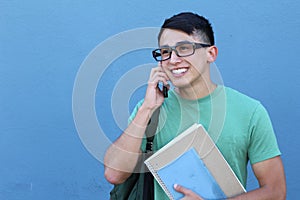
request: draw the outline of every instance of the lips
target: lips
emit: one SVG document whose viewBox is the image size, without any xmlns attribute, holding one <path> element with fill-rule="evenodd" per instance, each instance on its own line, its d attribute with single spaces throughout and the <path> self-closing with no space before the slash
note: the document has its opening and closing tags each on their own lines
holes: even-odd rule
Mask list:
<svg viewBox="0 0 300 200">
<path fill-rule="evenodd" d="M 171 71 L 174 76 L 180 76 L 185 74 L 188 70 L 188 68 L 175 68 L 177 69 L 172 69 Z"/>
</svg>

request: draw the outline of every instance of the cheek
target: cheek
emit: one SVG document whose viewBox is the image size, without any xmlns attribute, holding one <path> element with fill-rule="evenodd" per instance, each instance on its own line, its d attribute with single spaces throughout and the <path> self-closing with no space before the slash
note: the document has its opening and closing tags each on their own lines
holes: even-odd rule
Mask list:
<svg viewBox="0 0 300 200">
<path fill-rule="evenodd" d="M 167 72 L 169 68 L 169 64 L 168 61 L 162 61 L 161 66 L 164 71 Z"/>
<path fill-rule="evenodd" d="M 208 64 L 204 61 L 199 58 L 198 59 L 192 60 L 189 61 L 189 63 L 191 67 L 190 71 L 194 74 L 203 74 L 209 66 L 209 64 Z"/>
<path fill-rule="evenodd" d="M 206 66 L 209 62 L 207 62 L 206 55 L 204 52 L 199 53 L 201 52 L 198 53 L 193 55 L 196 55 L 192 57 L 188 60 L 187 60 L 190 64 L 196 68 L 202 68 Z"/>
</svg>

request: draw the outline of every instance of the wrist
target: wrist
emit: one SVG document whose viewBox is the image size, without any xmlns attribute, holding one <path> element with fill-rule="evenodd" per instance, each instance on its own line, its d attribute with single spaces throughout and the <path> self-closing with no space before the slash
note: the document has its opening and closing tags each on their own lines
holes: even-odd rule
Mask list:
<svg viewBox="0 0 300 200">
<path fill-rule="evenodd" d="M 130 136 L 136 138 L 143 138 L 144 134 L 145 131 L 148 125 L 149 121 L 151 117 L 151 109 L 146 109 L 148 108 L 142 105 L 138 108 L 138 110 L 134 118 L 131 122 L 129 127 L 123 132 Z"/>
<path fill-rule="evenodd" d="M 139 108 L 136 116 L 134 120 L 136 124 L 138 124 L 143 127 L 146 127 L 147 126 L 150 119 L 155 109 L 152 108 L 144 104 L 142 104 Z"/>
</svg>

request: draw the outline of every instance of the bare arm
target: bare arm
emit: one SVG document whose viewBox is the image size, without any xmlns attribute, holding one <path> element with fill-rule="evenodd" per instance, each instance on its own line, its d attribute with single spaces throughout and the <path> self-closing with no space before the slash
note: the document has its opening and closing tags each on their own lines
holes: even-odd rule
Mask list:
<svg viewBox="0 0 300 200">
<path fill-rule="evenodd" d="M 252 167 L 256 177 L 259 183 L 260 187 L 257 189 L 229 199 L 230 200 L 286 200 L 286 184 L 283 166 L 282 162 L 279 156 L 254 164 Z M 181 193 L 185 195 L 181 200 L 202 200 L 202 198 L 190 190 L 178 185 L 174 185 L 174 189 Z"/>
<path fill-rule="evenodd" d="M 259 183 L 259 188 L 255 190 L 248 192 L 244 194 L 231 199 L 232 200 L 245 200 L 243 199 L 252 200 L 285 200 L 286 198 L 286 182 L 285 177 L 284 170 L 281 158 L 278 156 L 273 158 L 257 163 L 252 166 L 254 173 Z"/>
<path fill-rule="evenodd" d="M 108 181 L 113 184 L 119 184 L 125 181 L 130 175 L 134 169 L 138 161 L 140 154 L 140 148 L 142 141 L 143 136 L 148 122 L 150 118 L 150 110 L 146 109 L 142 106 L 138 111 L 135 118 L 124 132 L 108 149 L 106 153 L 104 161 L 105 167 L 105 176 Z"/>
<path fill-rule="evenodd" d="M 146 93 L 143 104 L 139 108 L 135 117 L 128 127 L 122 134 L 108 149 L 105 155 L 104 161 L 105 169 L 105 176 L 108 181 L 113 184 L 119 184 L 125 181 L 131 174 L 135 168 L 141 154 L 140 149 L 142 141 L 143 136 L 145 132 L 147 125 L 154 111 L 163 103 L 164 99 L 163 95 L 157 87 L 158 82 L 162 81 L 166 85 L 168 79 L 166 75 L 163 71 L 161 67 L 157 67 L 152 69 L 150 76 Z"/>
</svg>

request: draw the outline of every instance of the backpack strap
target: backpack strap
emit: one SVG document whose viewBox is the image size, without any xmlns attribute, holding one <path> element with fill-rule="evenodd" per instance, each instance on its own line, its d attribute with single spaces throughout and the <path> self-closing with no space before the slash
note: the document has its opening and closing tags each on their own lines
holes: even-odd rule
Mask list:
<svg viewBox="0 0 300 200">
<path fill-rule="evenodd" d="M 155 110 L 150 119 L 147 127 L 145 133 L 147 138 L 146 149 L 146 157 L 150 156 L 152 154 L 153 146 L 153 142 L 154 138 L 157 128 L 160 110 L 160 107 Z M 143 188 L 143 200 L 154 200 L 154 178 L 150 171 L 144 173 Z M 144 167 L 146 168 L 145 164 Z"/>
<path fill-rule="evenodd" d="M 147 127 L 145 132 L 147 139 L 146 148 L 146 152 L 149 152 L 153 150 L 153 142 L 154 138 L 157 128 L 159 116 L 160 111 L 160 107 L 155 110 L 150 119 Z"/>
</svg>

